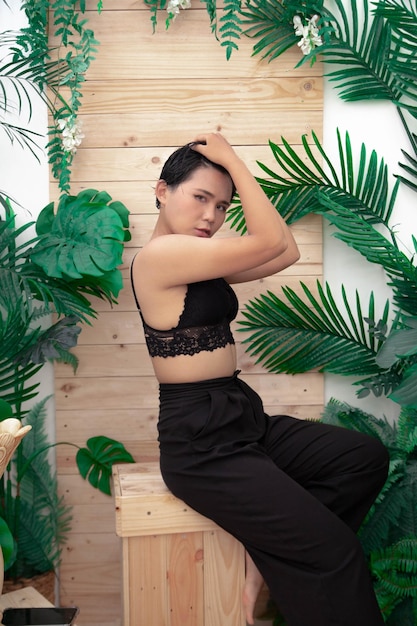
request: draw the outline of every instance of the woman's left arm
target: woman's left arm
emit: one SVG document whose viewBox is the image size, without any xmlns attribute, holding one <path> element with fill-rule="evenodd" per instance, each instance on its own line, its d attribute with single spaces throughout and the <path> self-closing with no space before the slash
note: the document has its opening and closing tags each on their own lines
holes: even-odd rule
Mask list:
<svg viewBox="0 0 417 626">
<path fill-rule="evenodd" d="M 257 267 L 231 275 L 226 275 L 225 280 L 230 284 L 246 282 L 263 278 L 277 273 L 292 265 L 298 261 L 300 257 L 299 249 L 288 226 L 286 234 L 288 245 L 285 251 L 273 259 Z"/>
</svg>

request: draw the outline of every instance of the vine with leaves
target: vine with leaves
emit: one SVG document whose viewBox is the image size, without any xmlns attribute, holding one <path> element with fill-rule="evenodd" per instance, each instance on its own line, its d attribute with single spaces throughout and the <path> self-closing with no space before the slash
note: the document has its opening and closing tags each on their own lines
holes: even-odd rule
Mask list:
<svg viewBox="0 0 417 626">
<path fill-rule="evenodd" d="M 417 6 L 414 0 L 388 0 L 373 4 L 370 10 L 367 0 L 361 2 L 337 0 L 330 4 L 324 0 L 313 1 L 271 0 L 227 0 L 223 7 L 217 7 L 215 0 L 202 0 L 206 7 L 212 32 L 226 51 L 226 58 L 229 59 L 233 51 L 238 50 L 238 40 L 244 36 L 254 39 L 253 54 L 271 62 L 293 46 L 298 45 L 302 53 L 296 67 L 309 62 L 311 66 L 319 59 L 337 68 L 326 75 L 339 91 L 340 97 L 348 103 L 363 100 L 390 101 L 395 105 L 410 143 L 411 151 L 403 151 L 405 162 L 400 165 L 404 174 L 398 176 L 405 184 L 417 191 L 417 164 L 417 135 L 410 130 L 409 116 L 414 120 L 417 116 Z M 183 9 L 191 8 L 189 0 L 144 0 L 151 10 L 151 20 L 155 31 L 159 11 L 164 10 L 168 13 L 166 29 Z"/>
<path fill-rule="evenodd" d="M 51 124 L 49 128 L 49 140 L 46 147 L 52 172 L 62 192 L 68 193 L 70 188 L 71 168 L 74 155 L 82 138 L 81 127 L 77 119 L 82 97 L 82 88 L 86 73 L 97 52 L 98 43 L 85 17 L 86 0 L 24 0 L 21 7 L 27 18 L 27 25 L 17 33 L 2 33 L 1 43 L 10 45 L 10 53 L 0 61 L 0 109 L 7 112 L 9 107 L 6 83 L 10 83 L 18 100 L 18 114 L 22 113 L 24 106 L 28 106 L 30 119 L 32 112 L 32 89 L 46 102 L 51 115 Z M 21 145 L 27 147 L 38 159 L 39 135 L 20 127 L 14 126 L 3 121 L 1 125 L 12 141 L 16 139 Z M 101 11 L 102 5 L 100 0 L 96 10 Z M 51 37 L 56 42 L 53 47 L 50 43 Z M 63 96 L 63 89 L 68 96 Z"/>
</svg>

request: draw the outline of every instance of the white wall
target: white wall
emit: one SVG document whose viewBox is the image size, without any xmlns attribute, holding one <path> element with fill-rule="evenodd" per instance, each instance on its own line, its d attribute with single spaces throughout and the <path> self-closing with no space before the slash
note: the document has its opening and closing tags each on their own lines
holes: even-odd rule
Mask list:
<svg viewBox="0 0 417 626">
<path fill-rule="evenodd" d="M 336 163 L 338 159 L 335 128 L 339 128 L 342 133 L 349 132 L 355 150 L 359 150 L 360 144 L 364 142 L 369 153 L 375 148 L 379 156 L 384 158 L 392 173 L 398 172 L 398 161 L 402 160 L 401 148 L 409 149 L 408 142 L 394 107 L 388 103 L 344 103 L 339 99 L 333 86 L 325 82 L 324 134 L 324 145 L 326 152 L 334 154 Z M 4 134 L 0 133 L 0 152 L 1 156 L 0 179 L 0 189 L 12 196 L 23 208 L 15 208 L 24 221 L 35 219 L 40 209 L 48 203 L 48 166 L 44 155 L 39 165 L 29 152 L 17 146 L 12 146 Z M 351 294 L 357 289 L 367 302 L 369 291 L 374 290 L 381 311 L 385 300 L 390 294 L 381 270 L 372 266 L 357 254 L 332 237 L 329 228 L 325 228 L 324 257 L 325 280 L 330 283 L 335 293 L 340 292 L 339 286 L 343 283 Z M 375 414 L 396 415 L 397 406 L 390 401 L 372 398 L 358 401 L 350 378 L 325 375 L 325 395 L 327 400 L 331 397 L 347 401 Z M 396 205 L 394 222 L 398 224 L 404 244 L 411 249 L 411 233 L 417 233 L 417 195 L 404 187 L 400 192 Z M 9 0 L 10 10 L 5 3 L 0 3 L 0 29 L 17 29 L 23 25 L 23 16 L 19 10 L 20 0 Z M 47 122 L 46 107 L 39 102 L 29 128 L 45 134 Z M 53 390 L 52 372 L 49 367 L 43 370 L 43 395 Z"/>
</svg>

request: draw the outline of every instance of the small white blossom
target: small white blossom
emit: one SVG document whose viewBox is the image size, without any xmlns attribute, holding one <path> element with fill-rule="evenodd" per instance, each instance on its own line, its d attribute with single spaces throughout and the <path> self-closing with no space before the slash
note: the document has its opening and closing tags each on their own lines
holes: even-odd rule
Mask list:
<svg viewBox="0 0 417 626">
<path fill-rule="evenodd" d="M 317 27 L 318 15 L 313 15 L 311 19 L 308 19 L 305 25 L 303 23 L 300 16 L 295 15 L 293 19 L 293 23 L 295 31 L 295 35 L 301 37 L 301 40 L 297 43 L 304 55 L 308 54 L 315 48 L 322 45 L 323 42 Z"/>
<path fill-rule="evenodd" d="M 61 140 L 64 151 L 75 154 L 79 145 L 81 144 L 82 140 L 85 136 L 81 131 L 82 127 L 81 121 L 78 120 L 71 117 L 58 120 L 57 124 L 61 132 L 62 138 Z"/>
<path fill-rule="evenodd" d="M 168 4 L 166 9 L 169 14 L 174 15 L 174 19 L 179 13 L 181 8 L 182 9 L 186 9 L 191 7 L 191 0 L 169 0 Z"/>
</svg>

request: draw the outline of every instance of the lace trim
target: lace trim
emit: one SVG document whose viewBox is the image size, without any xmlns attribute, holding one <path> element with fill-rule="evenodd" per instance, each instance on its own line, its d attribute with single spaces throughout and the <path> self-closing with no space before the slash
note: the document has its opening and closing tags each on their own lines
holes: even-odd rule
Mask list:
<svg viewBox="0 0 417 626">
<path fill-rule="evenodd" d="M 146 344 L 151 357 L 160 357 L 164 358 L 182 355 L 193 355 L 202 351 L 213 351 L 226 345 L 235 343 L 229 324 L 226 320 L 218 324 L 164 331 L 156 330 L 148 326 L 144 326 Z"/>
</svg>

